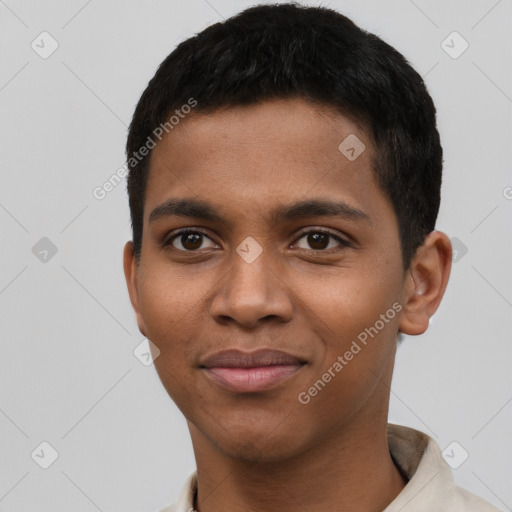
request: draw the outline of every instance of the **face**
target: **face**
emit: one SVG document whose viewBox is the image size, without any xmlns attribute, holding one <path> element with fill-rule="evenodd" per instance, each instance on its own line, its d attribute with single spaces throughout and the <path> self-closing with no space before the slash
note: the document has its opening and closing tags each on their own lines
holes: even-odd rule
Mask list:
<svg viewBox="0 0 512 512">
<path fill-rule="evenodd" d="M 145 200 L 142 249 L 139 267 L 135 263 L 129 243 L 125 249 L 125 272 L 140 331 L 161 350 L 154 364 L 164 387 L 188 420 L 193 442 L 204 443 L 233 458 L 274 460 L 302 452 L 358 424 L 367 425 L 386 414 L 404 284 L 397 220 L 390 202 L 375 182 L 372 166 L 375 150 L 361 125 L 327 107 L 320 108 L 298 99 L 286 99 L 185 118 L 153 150 Z M 236 356 L 211 360 L 224 350 L 236 350 L 246 354 L 264 350 L 282 351 L 285 355 L 274 360 L 272 353 L 244 368 Z"/>
</svg>

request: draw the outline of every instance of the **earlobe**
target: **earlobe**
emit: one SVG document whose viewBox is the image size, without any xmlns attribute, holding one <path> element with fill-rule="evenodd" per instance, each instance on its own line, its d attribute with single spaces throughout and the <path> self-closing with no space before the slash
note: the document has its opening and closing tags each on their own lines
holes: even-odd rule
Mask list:
<svg viewBox="0 0 512 512">
<path fill-rule="evenodd" d="M 423 334 L 428 327 L 430 318 L 438 308 L 446 289 L 451 269 L 452 257 L 452 250 L 451 243 L 447 235 L 439 231 L 433 231 L 426 237 L 423 245 L 419 247 L 411 263 L 405 280 L 403 296 L 403 309 L 398 330 L 404 334 L 413 335 Z"/>
<path fill-rule="evenodd" d="M 130 301 L 134 310 L 139 330 L 143 336 L 147 337 L 143 318 L 140 311 L 139 300 L 139 294 L 137 284 L 137 275 L 139 270 L 136 261 L 133 243 L 132 241 L 128 241 L 124 246 L 123 255 L 123 267 L 129 295 Z"/>
</svg>

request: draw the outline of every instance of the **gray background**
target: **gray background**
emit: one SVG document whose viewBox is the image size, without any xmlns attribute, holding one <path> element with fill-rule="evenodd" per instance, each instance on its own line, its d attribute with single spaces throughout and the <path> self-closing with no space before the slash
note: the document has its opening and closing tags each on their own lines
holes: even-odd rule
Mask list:
<svg viewBox="0 0 512 512">
<path fill-rule="evenodd" d="M 3 239 L 0 254 L 0 511 L 153 511 L 175 500 L 187 475 L 196 468 L 185 420 L 165 392 L 152 365 L 147 366 L 133 353 L 144 354 L 144 339 L 137 329 L 122 271 L 122 247 L 131 236 L 125 180 L 99 201 L 92 193 L 124 164 L 124 142 L 135 105 L 157 66 L 179 41 L 256 2 L 219 0 L 160 1 L 94 0 L 40 1 L 0 0 L 0 231 Z M 504 510 L 512 510 L 511 463 L 512 391 L 510 365 L 512 353 L 512 236 L 512 152 L 511 1 L 332 0 L 307 5 L 327 5 L 342 12 L 401 51 L 422 75 L 436 104 L 445 157 L 444 195 L 437 228 L 454 238 L 458 252 L 447 293 L 426 334 L 407 338 L 399 349 L 391 396 L 390 421 L 411 426 L 429 434 L 457 462 L 470 455 L 454 472 L 456 482 Z M 47 441 L 59 456 L 46 470 L 39 466 L 53 461 Z M 464 42 L 450 33 L 457 31 L 470 46 L 460 55 Z M 48 56 L 53 43 L 58 49 Z"/>
</svg>

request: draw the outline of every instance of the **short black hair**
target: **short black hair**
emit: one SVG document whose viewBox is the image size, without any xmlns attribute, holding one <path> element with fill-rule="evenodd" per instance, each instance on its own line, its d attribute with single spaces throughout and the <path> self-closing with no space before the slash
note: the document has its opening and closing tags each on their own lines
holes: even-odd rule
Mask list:
<svg viewBox="0 0 512 512">
<path fill-rule="evenodd" d="M 222 108 L 254 104 L 277 98 L 302 98 L 314 103 L 333 107 L 340 112 L 360 121 L 377 150 L 373 168 L 379 185 L 390 199 L 397 217 L 404 269 L 408 268 L 416 250 L 434 228 L 440 204 L 442 169 L 442 149 L 436 123 L 436 109 L 421 76 L 413 69 L 404 56 L 377 36 L 360 28 L 345 16 L 329 8 L 303 6 L 293 3 L 253 6 L 226 20 L 212 25 L 178 45 L 160 65 L 138 102 L 129 129 L 126 148 L 129 173 L 127 183 L 135 256 L 139 263 L 142 241 L 144 201 L 151 151 L 141 158 L 139 151 L 144 147 L 149 148 L 157 127 L 172 128 L 173 123 L 168 121 L 171 114 L 190 111 L 190 105 L 194 105 L 194 115 L 213 112 Z"/>
</svg>

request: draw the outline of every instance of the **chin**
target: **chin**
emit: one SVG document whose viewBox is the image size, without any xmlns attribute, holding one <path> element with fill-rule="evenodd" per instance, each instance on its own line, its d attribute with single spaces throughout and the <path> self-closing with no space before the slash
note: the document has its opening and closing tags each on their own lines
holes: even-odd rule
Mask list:
<svg viewBox="0 0 512 512">
<path fill-rule="evenodd" d="M 203 431 L 213 444 L 226 456 L 233 459 L 252 463 L 256 462 L 269 463 L 286 460 L 307 449 L 308 442 L 304 435 L 304 431 L 297 429 L 293 422 L 285 421 L 280 424 L 280 421 L 264 424 L 246 420 L 244 424 L 229 422 L 222 422 L 222 428 L 215 431 Z"/>
<path fill-rule="evenodd" d="M 216 446 L 228 457 L 240 461 L 244 461 L 248 463 L 272 463 L 285 460 L 295 455 L 298 451 L 286 441 L 277 439 L 270 443 L 261 439 L 265 436 L 259 435 L 254 435 L 241 438 L 239 442 L 234 442 L 231 437 L 220 442 Z"/>
</svg>

